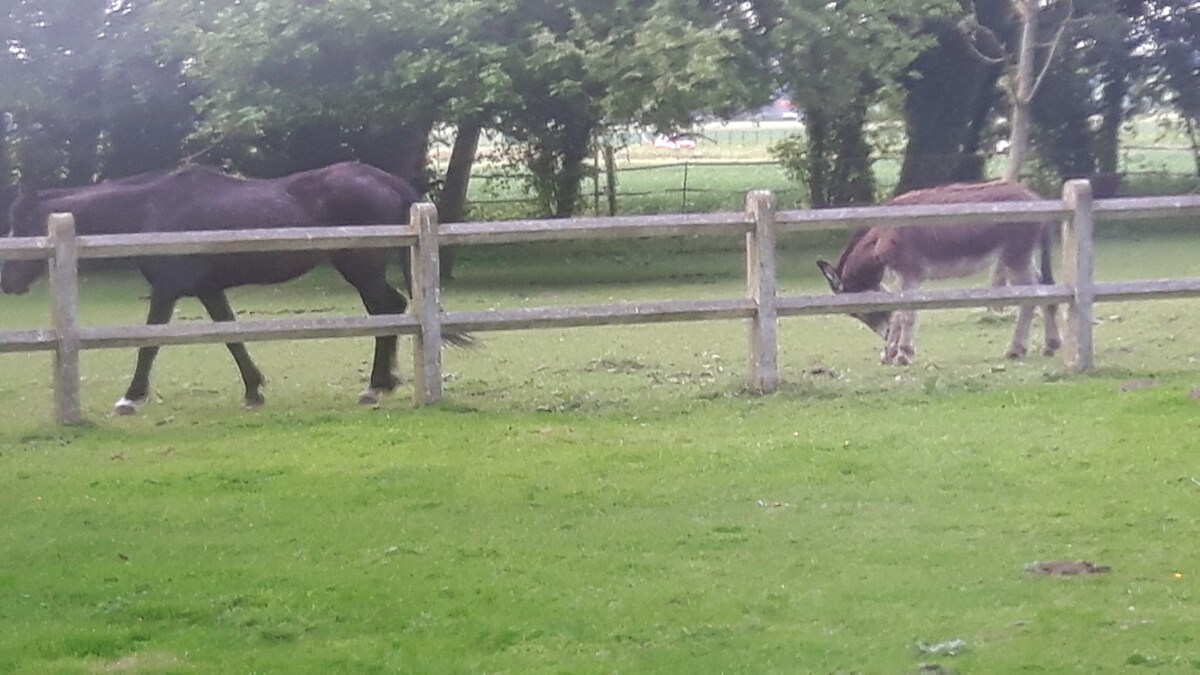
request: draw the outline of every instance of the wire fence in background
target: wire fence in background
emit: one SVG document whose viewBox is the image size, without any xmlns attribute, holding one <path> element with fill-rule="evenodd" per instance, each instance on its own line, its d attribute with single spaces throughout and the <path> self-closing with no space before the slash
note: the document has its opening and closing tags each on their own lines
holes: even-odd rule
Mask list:
<svg viewBox="0 0 1200 675">
<path fill-rule="evenodd" d="M 589 166 L 590 174 L 581 187 L 581 215 L 687 213 L 738 210 L 748 188 L 771 189 L 786 208 L 807 206 L 807 193 L 800 184 L 789 178 L 780 163 L 767 159 L 710 159 L 702 153 L 672 150 L 645 159 L 645 153 L 617 153 L 614 193 L 610 195 L 605 173 L 600 162 Z M 1122 151 L 1119 173 L 1124 179 L 1127 194 L 1190 193 L 1200 191 L 1200 175 L 1188 166 L 1193 162 L 1191 147 L 1127 146 Z M 541 208 L 526 174 L 485 169 L 473 175 L 469 201 L 472 218 L 487 219 L 541 216 Z M 877 159 L 875 169 L 881 199 L 891 192 L 898 179 L 901 157 L 891 156 Z M 992 159 L 998 165 L 1004 161 L 1000 154 Z"/>
</svg>

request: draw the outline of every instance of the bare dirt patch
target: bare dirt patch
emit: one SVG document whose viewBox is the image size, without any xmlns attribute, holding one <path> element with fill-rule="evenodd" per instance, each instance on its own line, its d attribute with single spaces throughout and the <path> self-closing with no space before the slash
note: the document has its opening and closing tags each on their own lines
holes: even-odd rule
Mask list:
<svg viewBox="0 0 1200 675">
<path fill-rule="evenodd" d="M 1060 560 L 1045 562 L 1035 562 L 1027 564 L 1024 569 L 1028 573 L 1038 575 L 1061 576 L 1091 575 L 1111 572 L 1111 567 L 1106 565 L 1097 565 L 1089 561 L 1074 561 Z"/>
<path fill-rule="evenodd" d="M 1118 386 L 1118 391 L 1123 392 L 1129 392 L 1143 390 L 1157 387 L 1159 384 L 1158 380 L 1150 378 L 1144 379 L 1137 379 L 1125 381 Z"/>
<path fill-rule="evenodd" d="M 159 672 L 167 668 L 179 665 L 179 659 L 173 654 L 166 652 L 144 652 L 123 656 L 117 659 L 99 662 L 92 665 L 89 669 L 91 673 L 128 673 Z"/>
</svg>

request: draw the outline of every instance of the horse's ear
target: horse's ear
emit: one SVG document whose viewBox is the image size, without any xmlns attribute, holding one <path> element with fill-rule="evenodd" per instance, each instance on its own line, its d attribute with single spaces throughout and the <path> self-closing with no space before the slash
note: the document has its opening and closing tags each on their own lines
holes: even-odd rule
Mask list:
<svg viewBox="0 0 1200 675">
<path fill-rule="evenodd" d="M 836 268 L 828 262 L 824 260 L 818 260 L 816 264 L 828 282 L 831 288 L 836 293 L 841 293 L 844 289 L 843 282 Z"/>
</svg>

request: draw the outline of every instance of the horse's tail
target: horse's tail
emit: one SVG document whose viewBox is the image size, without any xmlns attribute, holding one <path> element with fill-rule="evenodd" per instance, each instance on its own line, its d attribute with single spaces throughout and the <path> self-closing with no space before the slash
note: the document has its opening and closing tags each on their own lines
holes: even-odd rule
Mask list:
<svg viewBox="0 0 1200 675">
<path fill-rule="evenodd" d="M 403 198 L 406 203 L 410 206 L 421 199 L 422 195 L 407 181 L 391 174 L 385 172 L 386 178 L 391 185 Z M 399 252 L 403 277 L 405 292 L 409 298 L 413 298 L 413 284 L 411 268 L 412 250 L 408 247 L 402 247 Z M 481 346 L 480 342 L 471 333 L 447 332 L 442 337 L 445 342 L 454 347 L 471 349 Z M 401 215 L 406 223 L 409 216 L 408 212 Z"/>
</svg>

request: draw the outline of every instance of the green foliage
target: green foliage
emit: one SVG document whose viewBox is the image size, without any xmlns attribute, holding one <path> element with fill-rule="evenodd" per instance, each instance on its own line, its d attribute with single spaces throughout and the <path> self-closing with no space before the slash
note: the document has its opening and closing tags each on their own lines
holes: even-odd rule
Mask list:
<svg viewBox="0 0 1200 675">
<path fill-rule="evenodd" d="M 93 182 L 97 177 L 126 175 L 175 163 L 180 141 L 189 129 L 194 115 L 188 103 L 193 92 L 180 81 L 179 63 L 156 46 L 157 34 L 147 30 L 141 6 L 130 2 L 90 3 L 86 8 L 68 3 L 29 0 L 5 6 L 2 36 L 8 48 L 0 56 L 0 110 L 12 114 L 13 128 L 0 131 L 14 147 L 21 177 L 36 184 L 66 182 L 74 184 Z M 7 183 L 9 176 L 0 176 L 0 183 Z"/>
</svg>

